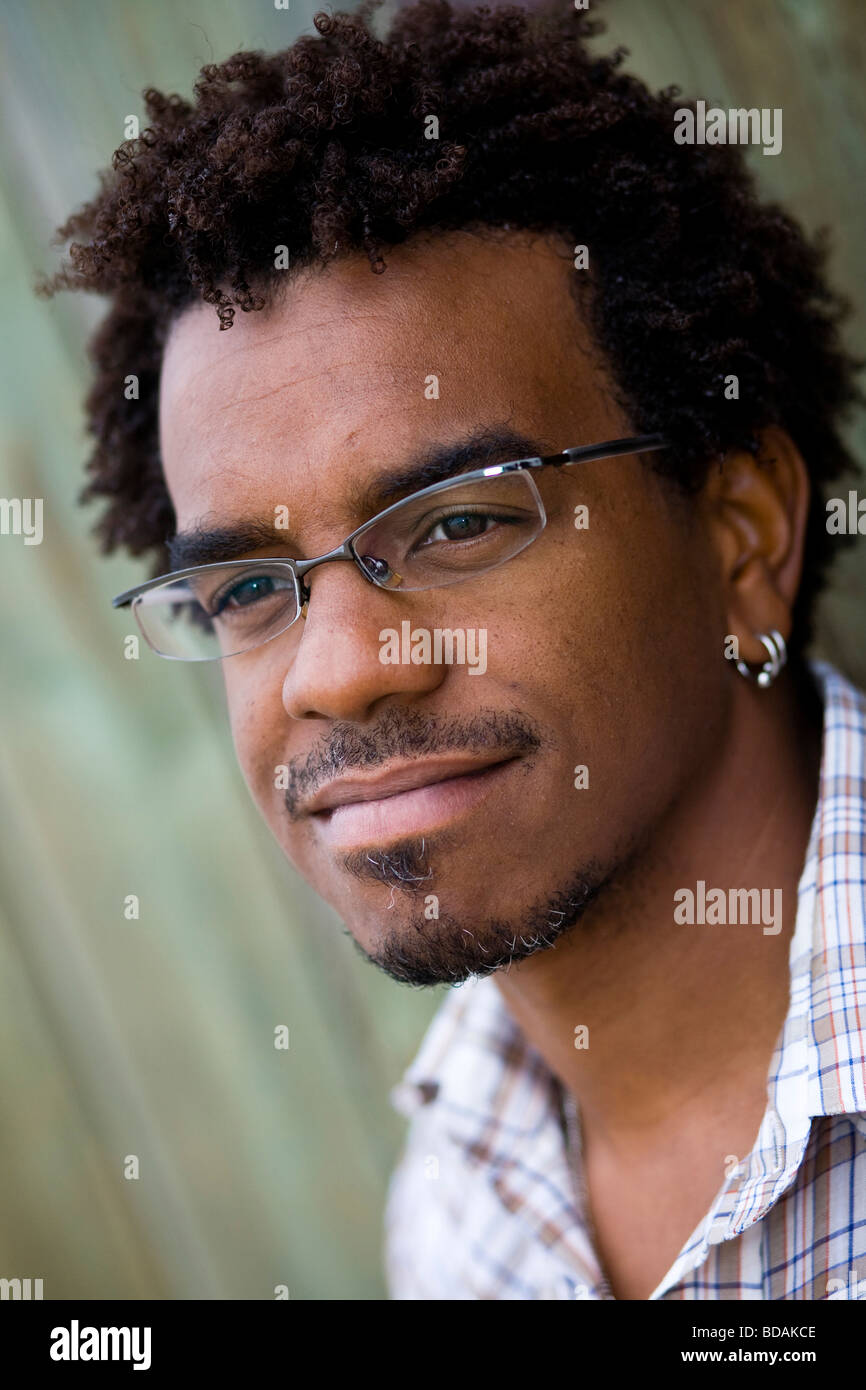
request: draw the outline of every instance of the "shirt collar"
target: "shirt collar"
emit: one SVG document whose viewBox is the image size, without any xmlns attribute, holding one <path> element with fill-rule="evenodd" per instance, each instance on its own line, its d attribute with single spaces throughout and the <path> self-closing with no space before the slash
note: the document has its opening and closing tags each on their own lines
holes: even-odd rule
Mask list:
<svg viewBox="0 0 866 1390">
<path fill-rule="evenodd" d="M 791 951 L 793 1012 L 798 997 L 803 997 L 811 1115 L 866 1112 L 866 796 L 866 696 L 825 662 L 811 666 L 824 700 L 824 728 L 819 797 L 800 886 L 798 920 Z"/>
<path fill-rule="evenodd" d="M 435 1110 L 453 1138 L 486 1159 L 507 1158 L 516 1140 L 535 1137 L 550 1116 L 558 1082 L 513 1019 L 492 977 L 475 978 L 450 988 L 426 1035 L 415 1059 L 391 1094 L 392 1104 L 409 1118 L 425 1106 Z"/>
</svg>

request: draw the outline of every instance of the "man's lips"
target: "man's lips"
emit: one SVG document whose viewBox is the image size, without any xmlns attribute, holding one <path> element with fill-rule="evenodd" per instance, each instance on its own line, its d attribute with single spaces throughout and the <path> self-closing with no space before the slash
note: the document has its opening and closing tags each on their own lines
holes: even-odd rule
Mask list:
<svg viewBox="0 0 866 1390">
<path fill-rule="evenodd" d="M 347 849 L 355 845 L 378 843 L 433 829 L 476 805 L 488 795 L 500 776 L 518 759 L 500 754 L 496 759 L 467 756 L 420 760 L 390 765 L 374 774 L 351 776 L 335 779 L 319 790 L 303 807 L 303 812 L 311 817 L 332 844 Z"/>
</svg>

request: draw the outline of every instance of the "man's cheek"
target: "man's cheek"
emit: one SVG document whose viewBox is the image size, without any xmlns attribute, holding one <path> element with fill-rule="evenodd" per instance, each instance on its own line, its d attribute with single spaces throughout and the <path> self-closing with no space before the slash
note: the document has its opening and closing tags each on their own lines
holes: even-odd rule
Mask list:
<svg viewBox="0 0 866 1390">
<path fill-rule="evenodd" d="M 267 736 L 267 727 L 262 710 L 252 701 L 234 701 L 229 697 L 229 719 L 236 757 L 239 766 L 254 800 L 269 822 L 273 822 L 276 807 L 280 800 L 278 788 L 281 775 L 285 781 L 287 767 L 280 768 L 278 755 L 274 753 Z"/>
</svg>

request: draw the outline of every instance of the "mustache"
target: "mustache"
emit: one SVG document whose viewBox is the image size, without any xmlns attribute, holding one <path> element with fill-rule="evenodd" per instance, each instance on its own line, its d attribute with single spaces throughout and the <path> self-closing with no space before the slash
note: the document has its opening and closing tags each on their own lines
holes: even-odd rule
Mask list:
<svg viewBox="0 0 866 1390">
<path fill-rule="evenodd" d="M 468 717 L 428 715 L 415 710 L 391 707 L 369 730 L 348 722 L 334 724 L 320 745 L 305 757 L 289 763 L 284 800 L 286 810 L 292 820 L 298 819 L 298 806 L 325 784 L 346 771 L 380 766 L 395 758 L 420 757 L 436 753 L 486 752 L 500 747 L 504 756 L 527 755 L 537 751 L 547 742 L 536 722 L 526 715 L 498 709 L 482 709 Z"/>
</svg>

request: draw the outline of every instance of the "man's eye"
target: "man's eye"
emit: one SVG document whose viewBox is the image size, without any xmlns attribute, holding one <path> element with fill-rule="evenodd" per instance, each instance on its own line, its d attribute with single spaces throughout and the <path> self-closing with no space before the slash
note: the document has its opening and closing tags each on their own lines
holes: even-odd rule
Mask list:
<svg viewBox="0 0 866 1390">
<path fill-rule="evenodd" d="M 290 581 L 284 581 L 272 575 L 263 574 L 245 577 L 233 583 L 215 596 L 210 606 L 211 616 L 216 617 L 225 611 L 250 606 L 281 591 L 293 589 Z"/>
<path fill-rule="evenodd" d="M 444 541 L 455 542 L 474 539 L 486 532 L 498 519 L 492 515 L 487 513 L 459 512 L 439 519 L 427 532 L 422 542 L 424 544 Z"/>
</svg>

